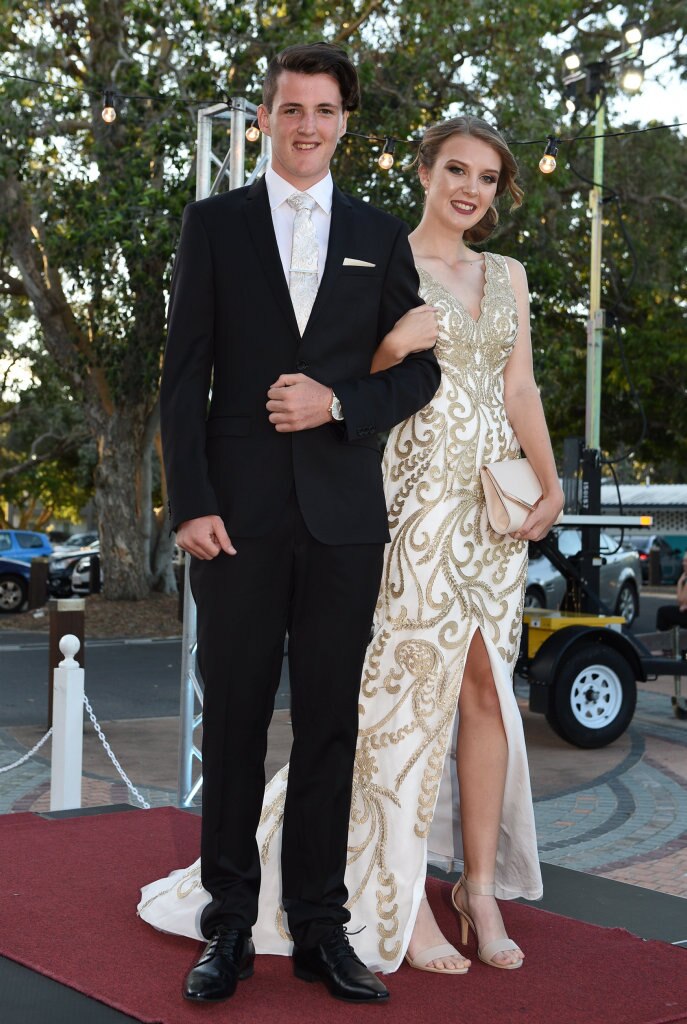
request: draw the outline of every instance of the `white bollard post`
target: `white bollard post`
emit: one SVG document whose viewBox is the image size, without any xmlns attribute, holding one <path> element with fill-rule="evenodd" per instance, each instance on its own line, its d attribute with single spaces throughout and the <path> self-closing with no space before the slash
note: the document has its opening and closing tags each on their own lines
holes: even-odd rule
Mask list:
<svg viewBox="0 0 687 1024">
<path fill-rule="evenodd" d="M 53 682 L 53 724 L 50 811 L 81 807 L 82 766 L 83 744 L 84 672 L 74 658 L 80 647 L 80 640 L 70 633 L 60 638 L 59 649 L 65 657 L 54 671 Z"/>
</svg>

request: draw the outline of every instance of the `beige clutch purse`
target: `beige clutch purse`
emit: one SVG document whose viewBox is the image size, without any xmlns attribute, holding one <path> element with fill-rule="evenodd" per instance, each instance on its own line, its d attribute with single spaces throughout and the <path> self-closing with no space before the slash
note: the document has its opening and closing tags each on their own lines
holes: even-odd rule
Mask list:
<svg viewBox="0 0 687 1024">
<path fill-rule="evenodd" d="M 482 466 L 480 472 L 485 498 L 488 520 L 495 533 L 504 535 L 518 530 L 541 498 L 543 493 L 539 480 L 526 458 L 501 460 Z"/>
</svg>

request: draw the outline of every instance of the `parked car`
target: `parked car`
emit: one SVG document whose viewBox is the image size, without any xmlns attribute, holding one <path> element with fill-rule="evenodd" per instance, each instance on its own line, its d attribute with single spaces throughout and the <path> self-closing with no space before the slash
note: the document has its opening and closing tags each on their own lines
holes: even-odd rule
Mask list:
<svg viewBox="0 0 687 1024">
<path fill-rule="evenodd" d="M 660 583 L 671 584 L 676 583 L 682 572 L 682 551 L 678 548 L 674 548 L 662 537 L 658 535 L 639 535 L 626 538 L 626 543 L 636 549 L 639 554 L 643 582 L 648 582 L 650 565 L 650 552 L 652 548 L 658 549 L 660 557 L 661 575 Z"/>
<path fill-rule="evenodd" d="M 90 531 L 71 535 L 68 539 L 53 546 L 53 554 L 56 556 L 65 556 L 84 549 L 99 541 L 99 535 L 97 531 Z"/>
<path fill-rule="evenodd" d="M 84 555 L 93 551 L 99 551 L 99 541 L 84 548 L 66 554 L 54 556 L 51 560 L 49 569 L 48 584 L 49 592 L 56 597 L 67 597 L 72 594 L 72 576 L 74 568 Z"/>
<path fill-rule="evenodd" d="M 623 545 L 619 550 L 617 541 L 603 532 L 600 536 L 600 552 L 605 561 L 600 570 L 600 598 L 613 613 L 624 616 L 629 625 L 633 622 L 639 611 L 639 598 L 642 578 L 639 555 L 635 549 Z M 542 553 L 535 547 L 529 561 L 525 600 L 525 607 L 559 609 L 566 592 L 566 580 Z M 578 530 L 557 530 L 559 550 L 568 557 L 578 554 L 581 548 L 581 535 Z"/>
<path fill-rule="evenodd" d="M 97 550 L 93 550 L 88 554 L 82 555 L 77 562 L 72 572 L 71 581 L 71 585 L 73 593 L 79 595 L 88 595 L 90 591 L 91 563 L 91 554 L 98 554 L 99 546 Z M 102 566 L 100 566 L 100 578 L 101 586 L 103 581 Z"/>
<path fill-rule="evenodd" d="M 27 598 L 30 575 L 30 562 L 16 560 L 2 557 L 0 561 L 0 613 L 8 613 L 20 611 Z"/>
<path fill-rule="evenodd" d="M 3 529 L 0 532 L 0 613 L 19 611 L 27 599 L 32 559 L 41 556 L 50 556 L 53 550 L 48 536 L 44 533 L 25 530 Z"/>
<path fill-rule="evenodd" d="M 0 558 L 15 559 L 21 562 L 28 563 L 34 558 L 40 556 L 49 556 L 53 554 L 53 548 L 47 534 L 28 530 L 0 529 Z"/>
</svg>

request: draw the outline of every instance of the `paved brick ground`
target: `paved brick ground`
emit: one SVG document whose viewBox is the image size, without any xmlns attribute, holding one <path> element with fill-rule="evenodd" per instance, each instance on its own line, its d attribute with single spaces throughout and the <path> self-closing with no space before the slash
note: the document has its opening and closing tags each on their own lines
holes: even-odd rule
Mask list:
<svg viewBox="0 0 687 1024">
<path fill-rule="evenodd" d="M 528 712 L 525 688 L 518 691 L 529 751 L 541 860 L 676 895 L 687 896 L 687 722 L 674 719 L 670 703 L 672 679 L 642 687 L 635 716 L 629 731 L 610 747 L 586 752 L 566 744 L 551 731 L 543 717 Z M 153 806 L 176 804 L 178 718 L 162 718 L 102 723 L 111 746 L 145 799 Z M 49 808 L 49 741 L 28 763 L 0 776 L 0 814 Z M 85 723 L 83 807 L 119 803 L 137 803 L 117 775 L 89 723 Z M 25 727 L 0 730 L 0 768 L 19 757 L 40 738 L 40 730 Z M 287 760 L 291 734 L 287 711 L 275 712 L 271 730 L 267 768 L 268 776 Z"/>
</svg>

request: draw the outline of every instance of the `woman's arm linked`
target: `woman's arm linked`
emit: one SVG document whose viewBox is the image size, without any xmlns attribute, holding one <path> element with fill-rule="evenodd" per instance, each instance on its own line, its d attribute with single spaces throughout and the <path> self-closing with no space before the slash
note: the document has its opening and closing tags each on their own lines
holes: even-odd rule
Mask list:
<svg viewBox="0 0 687 1024">
<path fill-rule="evenodd" d="M 436 342 L 438 331 L 437 327 L 436 308 L 428 305 L 422 305 L 411 309 L 399 319 L 390 332 L 383 338 L 374 355 L 370 372 L 375 373 L 385 370 L 402 362 L 408 354 L 433 348 Z"/>
</svg>

